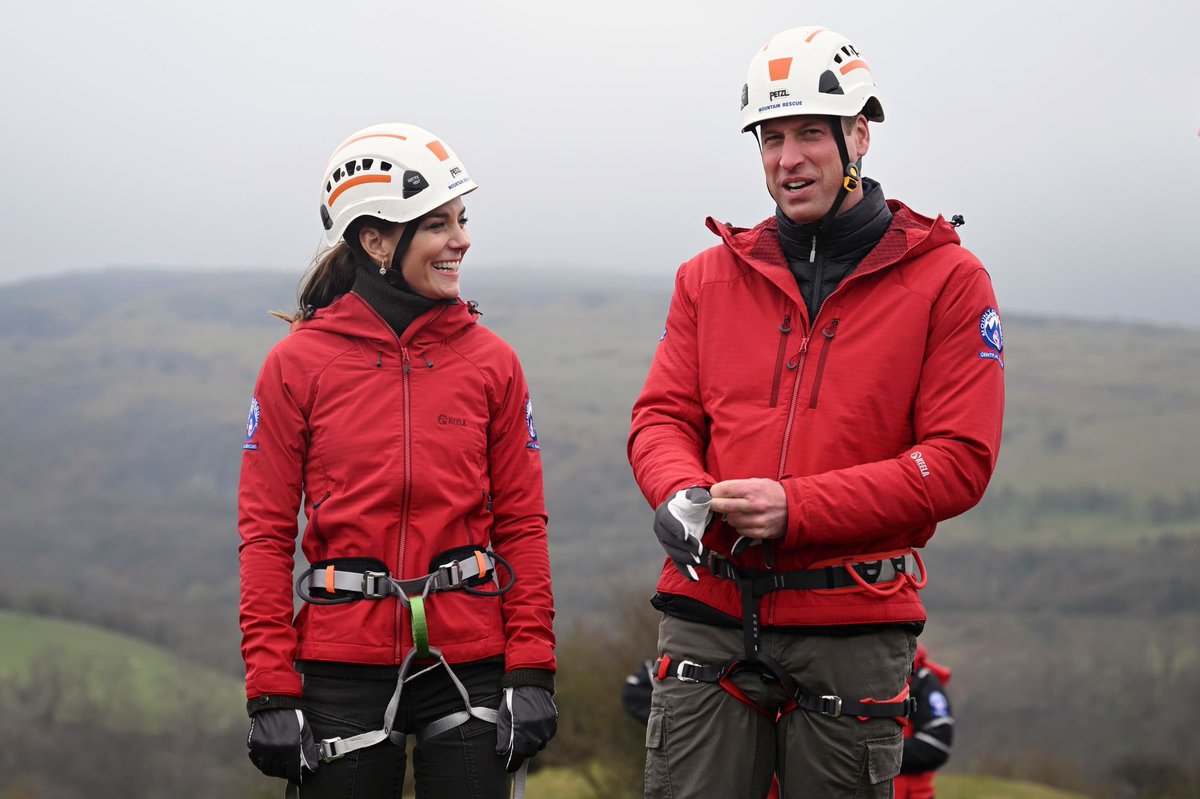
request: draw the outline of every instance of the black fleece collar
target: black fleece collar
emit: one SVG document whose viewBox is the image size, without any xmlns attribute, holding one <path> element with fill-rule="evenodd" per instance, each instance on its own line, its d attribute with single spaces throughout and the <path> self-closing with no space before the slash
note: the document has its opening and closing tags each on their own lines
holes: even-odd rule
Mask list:
<svg viewBox="0 0 1200 799">
<path fill-rule="evenodd" d="M 795 223 L 777 206 L 776 217 L 781 246 L 789 262 L 809 261 L 814 235 L 818 235 L 817 242 L 818 254 L 823 260 L 857 264 L 880 240 L 890 225 L 892 216 L 879 183 L 869 178 L 862 178 L 863 199 L 851 209 L 835 217 L 826 232 L 820 233 L 821 221 L 803 224 Z"/>
<path fill-rule="evenodd" d="M 352 291 L 362 297 L 388 324 L 399 338 L 407 328 L 419 315 L 444 302 L 412 293 L 398 270 L 390 269 L 387 277 L 381 276 L 377 267 L 373 267 L 356 258 L 356 267 Z"/>
</svg>

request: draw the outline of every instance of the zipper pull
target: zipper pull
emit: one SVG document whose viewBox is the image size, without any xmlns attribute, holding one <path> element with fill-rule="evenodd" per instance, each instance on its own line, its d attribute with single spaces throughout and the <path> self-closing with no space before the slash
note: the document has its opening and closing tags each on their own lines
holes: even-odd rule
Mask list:
<svg viewBox="0 0 1200 799">
<path fill-rule="evenodd" d="M 817 243 L 817 238 L 815 234 L 812 237 L 812 243 L 809 262 L 814 264 L 815 260 Z"/>
<path fill-rule="evenodd" d="M 377 360 L 376 367 L 381 369 L 382 365 L 382 351 L 377 351 Z"/>
<path fill-rule="evenodd" d="M 403 370 L 406 376 L 410 373 L 410 363 L 409 354 L 407 348 L 402 348 L 402 354 Z"/>
<path fill-rule="evenodd" d="M 836 329 L 841 319 L 834 319 L 829 326 L 823 329 L 822 332 L 823 336 L 827 339 L 832 339 L 836 334 Z"/>
<path fill-rule="evenodd" d="M 791 332 L 790 319 L 790 314 L 786 314 L 783 319 L 783 323 L 780 327 L 780 333 L 787 334 Z"/>
<path fill-rule="evenodd" d="M 805 336 L 802 340 L 801 346 L 799 351 L 789 359 L 786 365 L 789 370 L 795 370 L 798 366 L 801 359 L 806 355 L 809 340 L 809 336 Z"/>
</svg>

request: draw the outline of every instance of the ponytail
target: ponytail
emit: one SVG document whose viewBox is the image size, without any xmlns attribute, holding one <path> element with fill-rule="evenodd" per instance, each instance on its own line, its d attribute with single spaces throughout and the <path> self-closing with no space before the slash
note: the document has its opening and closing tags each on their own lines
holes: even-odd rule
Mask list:
<svg viewBox="0 0 1200 799">
<path fill-rule="evenodd" d="M 269 314 L 286 322 L 293 323 L 311 317 L 316 310 L 328 306 L 338 297 L 349 292 L 353 285 L 357 261 L 365 257 L 357 245 L 360 231 L 367 226 L 386 234 L 398 224 L 373 217 L 365 216 L 356 219 L 349 225 L 343 239 L 331 248 L 319 253 L 301 280 L 297 297 L 297 309 L 291 314 L 273 310 Z"/>
</svg>

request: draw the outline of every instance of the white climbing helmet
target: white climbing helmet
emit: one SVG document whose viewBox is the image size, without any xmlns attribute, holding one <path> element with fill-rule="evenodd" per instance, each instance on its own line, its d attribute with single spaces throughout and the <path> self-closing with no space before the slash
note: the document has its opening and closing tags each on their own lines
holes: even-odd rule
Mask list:
<svg viewBox="0 0 1200 799">
<path fill-rule="evenodd" d="M 338 242 L 352 221 L 361 216 L 372 216 L 399 223 L 418 218 L 447 202 L 478 188 L 453 150 L 432 133 L 416 126 L 400 123 L 386 123 L 365 128 L 348 137 L 334 152 L 325 170 L 322 184 L 321 217 L 328 243 L 332 246 Z"/>
<path fill-rule="evenodd" d="M 827 115 L 845 117 L 862 113 L 870 121 L 882 123 L 884 116 L 870 69 L 853 43 L 848 38 L 822 27 L 810 26 L 786 30 L 773 37 L 752 59 L 741 97 L 743 133 L 770 119 L 802 114 Z"/>
</svg>

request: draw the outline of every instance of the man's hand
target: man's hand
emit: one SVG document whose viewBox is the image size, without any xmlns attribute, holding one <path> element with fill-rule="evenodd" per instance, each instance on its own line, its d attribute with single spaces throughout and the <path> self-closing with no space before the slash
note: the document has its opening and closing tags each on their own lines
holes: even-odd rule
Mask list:
<svg viewBox="0 0 1200 799">
<path fill-rule="evenodd" d="M 531 757 L 544 748 L 557 731 L 558 713 L 550 691 L 538 686 L 524 685 L 523 686 L 504 688 L 497 726 L 497 754 L 506 757 L 506 770 L 511 773 L 517 771 L 527 758 Z"/>
<path fill-rule="evenodd" d="M 701 540 L 705 530 L 713 515 L 710 509 L 710 494 L 705 488 L 695 487 L 679 491 L 656 509 L 653 527 L 660 543 L 678 570 L 694 582 L 700 580 L 694 568 L 701 564 L 704 550 Z"/>
<path fill-rule="evenodd" d="M 777 481 L 760 478 L 726 480 L 715 484 L 711 488 L 711 508 L 714 513 L 723 514 L 726 520 L 744 539 L 763 540 L 779 538 L 785 534 L 787 523 L 787 498 L 782 484 Z M 735 546 L 735 554 L 745 546 Z"/>
<path fill-rule="evenodd" d="M 297 709 L 267 708 L 253 714 L 247 740 L 250 761 L 265 775 L 287 779 L 293 783 L 300 784 L 305 771 L 315 772 L 319 764 L 320 756 L 311 729 L 301 711 Z"/>
</svg>

